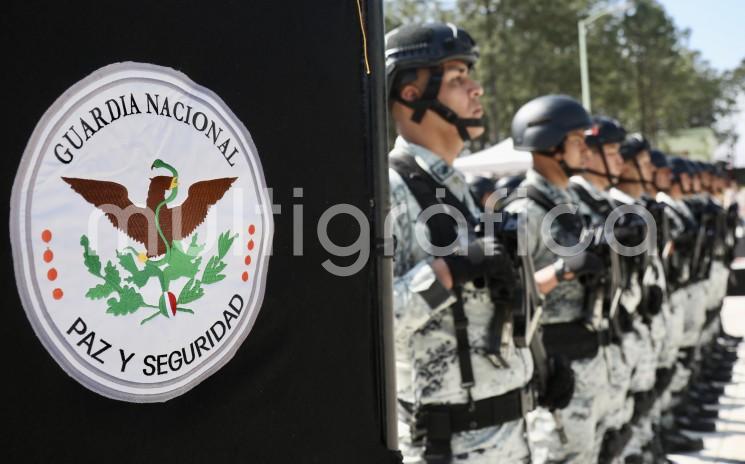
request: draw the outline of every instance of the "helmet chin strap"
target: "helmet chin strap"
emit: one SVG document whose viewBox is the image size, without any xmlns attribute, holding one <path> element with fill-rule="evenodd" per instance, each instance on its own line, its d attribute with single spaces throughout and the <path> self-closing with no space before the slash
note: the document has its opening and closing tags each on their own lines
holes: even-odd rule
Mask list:
<svg viewBox="0 0 745 464">
<path fill-rule="evenodd" d="M 606 188 L 606 190 L 616 186 L 618 183 L 618 176 L 612 176 L 606 173 L 600 172 L 589 168 L 585 168 L 584 171 L 586 173 L 592 174 L 597 176 L 606 178 L 608 181 L 608 185 Z"/>
<path fill-rule="evenodd" d="M 633 160 L 634 165 L 636 170 L 639 175 L 640 179 L 640 182 L 645 190 L 649 190 L 649 181 L 646 180 L 643 174 L 637 159 L 638 158 L 634 157 Z"/>
<path fill-rule="evenodd" d="M 659 186 L 655 178 L 648 184 L 651 185 L 657 192 L 669 193 L 670 189 L 671 188 L 663 188 Z"/>
<path fill-rule="evenodd" d="M 555 155 L 560 152 L 560 148 L 563 144 L 563 140 L 559 147 L 555 148 L 553 152 L 543 152 L 539 151 L 534 153 L 556 160 L 562 170 L 567 177 L 568 178 L 573 176 L 579 174 L 586 172 L 586 168 L 574 168 L 568 165 L 564 159 L 557 159 Z"/>
<path fill-rule="evenodd" d="M 643 181 L 639 179 L 633 179 L 620 176 L 619 175 L 617 184 L 644 184 L 644 181 Z"/>
<path fill-rule="evenodd" d="M 680 188 L 682 194 L 686 195 L 692 193 L 692 189 L 685 189 L 682 183 L 681 179 L 679 175 L 674 175 L 673 177 L 672 184 L 677 184 Z"/>
<path fill-rule="evenodd" d="M 450 108 L 443 104 L 438 100 L 436 100 L 431 103 L 429 108 L 445 120 L 456 127 L 461 138 L 464 142 L 471 140 L 470 134 L 468 132 L 467 127 L 484 127 L 484 122 L 482 118 L 462 118 Z"/>
<path fill-rule="evenodd" d="M 585 172 L 585 168 L 579 168 L 581 169 L 574 168 L 568 165 L 564 159 L 560 159 L 562 160 L 557 160 L 559 164 L 559 165 L 565 174 L 568 178 L 573 176 L 574 175 L 581 174 Z"/>
<path fill-rule="evenodd" d="M 648 191 L 649 189 L 650 181 L 646 180 L 643 174 L 637 159 L 635 156 L 632 160 L 635 168 L 639 176 L 639 179 L 632 179 L 619 176 L 618 179 L 618 184 L 622 183 L 637 184 L 641 184 L 644 190 Z M 652 184 L 653 185 L 656 187 L 656 185 Z M 682 190 L 682 184 L 681 187 Z"/>
<path fill-rule="evenodd" d="M 618 176 L 614 176 L 610 174 L 610 171 L 606 157 L 602 144 L 599 147 L 599 151 L 604 167 L 605 171 L 604 173 L 587 168 L 583 171 L 600 177 L 605 177 L 609 184 L 606 188 L 606 190 L 616 186 L 618 184 L 619 178 Z"/>
<path fill-rule="evenodd" d="M 667 194 L 670 192 L 670 188 L 663 188 L 658 185 L 656 173 L 655 174 L 651 182 L 652 185 L 657 191 L 662 192 Z"/>
<path fill-rule="evenodd" d="M 468 127 L 483 127 L 484 123 L 483 118 L 463 118 L 450 108 L 445 105 L 437 99 L 442 80 L 443 72 L 441 67 L 432 67 L 430 70 L 430 76 L 428 80 L 427 85 L 420 99 L 412 102 L 403 99 L 398 95 L 394 98 L 404 105 L 414 110 L 410 119 L 416 123 L 420 123 L 424 116 L 427 110 L 431 110 L 437 114 L 446 121 L 455 126 L 461 139 L 465 142 L 471 140 L 470 134 L 468 132 Z"/>
</svg>

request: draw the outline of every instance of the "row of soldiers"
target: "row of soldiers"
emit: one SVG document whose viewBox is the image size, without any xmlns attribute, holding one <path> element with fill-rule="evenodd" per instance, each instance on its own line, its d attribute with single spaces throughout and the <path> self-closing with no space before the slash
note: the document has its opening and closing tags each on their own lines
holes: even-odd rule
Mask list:
<svg viewBox="0 0 745 464">
<path fill-rule="evenodd" d="M 467 142 L 483 133 L 482 87 L 470 74 L 479 52 L 469 33 L 451 24 L 430 23 L 399 27 L 385 36 L 390 112 L 399 136 L 390 155 L 391 224 L 396 242 L 394 258 L 394 306 L 400 442 L 404 462 L 449 463 L 666 462 L 666 453 L 700 450 L 703 444 L 681 430 L 713 430 L 717 410 L 709 408 L 723 391 L 720 383 L 729 381 L 739 339 L 723 333 L 718 316 L 726 290 L 738 219 L 736 205 L 726 209 L 722 199 L 731 182 L 722 167 L 664 155 L 639 134 L 628 135 L 619 122 L 605 117 L 591 117 L 578 101 L 563 95 L 546 95 L 525 103 L 513 117 L 512 134 L 515 149 L 531 152 L 534 166 L 522 177 L 470 185 L 452 164 Z"/>
</svg>

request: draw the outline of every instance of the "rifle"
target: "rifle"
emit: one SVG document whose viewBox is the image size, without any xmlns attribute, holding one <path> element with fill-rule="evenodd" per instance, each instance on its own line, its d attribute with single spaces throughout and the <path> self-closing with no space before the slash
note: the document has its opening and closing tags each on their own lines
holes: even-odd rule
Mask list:
<svg viewBox="0 0 745 464">
<path fill-rule="evenodd" d="M 614 316 L 619 304 L 623 288 L 621 263 L 619 255 L 611 248 L 604 235 L 603 226 L 598 225 L 586 229 L 585 233 L 592 236 L 589 249 L 603 259 L 611 272 L 593 282 L 589 281 L 584 282 L 585 286 L 584 312 L 587 323 L 596 329 L 600 329 L 604 318 Z"/>
<path fill-rule="evenodd" d="M 543 310 L 543 297 L 538 290 L 535 280 L 535 270 L 532 256 L 528 253 L 519 253 L 518 246 L 518 231 L 525 225 L 518 219 L 520 215 L 504 212 L 500 226 L 494 233 L 506 248 L 515 261 L 519 274 L 523 292 L 520 305 L 513 307 L 517 309 L 513 314 L 515 331 L 514 336 L 516 346 L 529 348 L 534 361 L 534 377 L 533 382 L 539 397 L 546 393 L 548 381 L 552 370 L 552 366 L 545 350 L 540 322 Z M 559 411 L 552 411 L 560 439 L 564 445 L 568 442 Z"/>
<path fill-rule="evenodd" d="M 684 201 L 692 213 L 696 222 L 693 226 L 695 230 L 692 256 L 690 264 L 690 279 L 698 281 L 701 275 L 702 261 L 702 255 L 704 248 L 707 233 L 706 229 L 706 225 L 704 221 L 703 205 L 698 201 L 694 199 Z"/>
<path fill-rule="evenodd" d="M 532 257 L 527 253 L 519 253 L 518 246 L 518 233 L 521 223 L 517 214 L 501 211 L 502 219 L 495 228 L 495 237 L 505 248 L 507 252 L 512 259 L 515 266 L 514 273 L 519 279 L 522 292 L 514 292 L 514 285 L 507 284 L 512 292 L 508 298 L 511 302 L 514 340 L 516 347 L 529 347 L 539 324 L 542 312 L 543 300 L 538 291 L 534 276 L 534 268 Z M 499 301 L 503 298 L 499 295 L 493 295 L 492 299 L 496 296 Z M 501 292 L 505 297 L 508 293 Z"/>
<path fill-rule="evenodd" d="M 717 242 L 716 211 L 709 209 L 711 205 L 707 205 L 702 216 L 702 221 L 705 227 L 706 245 L 702 253 L 702 262 L 699 271 L 699 277 L 701 280 L 705 280 L 709 278 L 711 269 L 714 259 L 714 254 Z"/>
<path fill-rule="evenodd" d="M 654 219 L 657 226 L 658 239 L 658 245 L 657 249 L 661 259 L 666 277 L 668 274 L 670 256 L 672 252 L 672 244 L 669 218 L 665 210 L 668 207 L 663 203 L 650 199 L 646 203 L 647 208 Z"/>
<path fill-rule="evenodd" d="M 734 259 L 735 253 L 735 248 L 737 240 L 737 236 L 736 232 L 737 228 L 740 223 L 739 212 L 739 206 L 737 203 L 733 203 L 726 209 L 725 230 L 725 253 L 724 257 L 726 266 L 729 267 Z"/>
</svg>

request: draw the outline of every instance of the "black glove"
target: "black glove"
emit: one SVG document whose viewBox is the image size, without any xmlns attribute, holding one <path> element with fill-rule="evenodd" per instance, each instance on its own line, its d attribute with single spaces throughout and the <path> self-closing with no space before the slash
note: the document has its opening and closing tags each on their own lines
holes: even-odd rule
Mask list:
<svg viewBox="0 0 745 464">
<path fill-rule="evenodd" d="M 634 330 L 633 323 L 633 315 L 623 304 L 619 304 L 619 306 L 616 315 L 618 323 L 618 326 L 623 334 L 629 333 Z"/>
<path fill-rule="evenodd" d="M 508 267 L 511 271 L 512 263 L 508 255 L 501 245 L 497 244 L 492 239 L 478 238 L 470 243 L 466 255 L 451 255 L 443 258 L 449 269 L 453 280 L 453 285 L 462 285 L 475 279 L 497 275 L 504 269 Z M 488 247 L 493 247 L 493 254 L 491 251 Z"/>
<path fill-rule="evenodd" d="M 546 383 L 546 390 L 539 400 L 540 405 L 547 408 L 552 411 L 556 409 L 563 409 L 568 405 L 573 395 L 575 386 L 575 377 L 569 361 L 562 356 L 551 356 L 549 359 L 549 376 Z"/>
<path fill-rule="evenodd" d="M 556 276 L 559 281 L 563 281 L 565 274 L 572 272 L 576 278 L 584 282 L 586 280 L 596 280 L 603 276 L 606 272 L 606 266 L 602 259 L 596 254 L 590 251 L 585 251 L 575 255 L 561 258 L 554 263 Z"/>
<path fill-rule="evenodd" d="M 647 290 L 647 291 L 639 305 L 639 312 L 647 316 L 655 316 L 661 311 L 661 307 L 664 300 L 664 295 L 662 289 L 656 285 L 652 285 Z"/>
</svg>

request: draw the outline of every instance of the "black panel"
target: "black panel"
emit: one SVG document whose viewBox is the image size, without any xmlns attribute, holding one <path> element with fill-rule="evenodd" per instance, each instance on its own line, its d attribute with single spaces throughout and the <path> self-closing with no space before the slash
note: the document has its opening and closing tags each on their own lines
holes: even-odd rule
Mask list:
<svg viewBox="0 0 745 464">
<path fill-rule="evenodd" d="M 219 95 L 248 128 L 260 154 L 268 184 L 283 212 L 275 218 L 274 255 L 270 262 L 266 296 L 257 323 L 237 355 L 222 370 L 185 395 L 163 404 L 137 405 L 99 397 L 68 377 L 46 352 L 30 327 L 15 290 L 7 228 L 3 227 L 3 317 L 0 332 L 3 341 L 2 452 L 4 462 L 210 462 L 377 463 L 391 461 L 384 443 L 385 423 L 378 285 L 381 273 L 371 258 L 363 271 L 351 277 L 334 277 L 320 266 L 330 255 L 317 243 L 316 220 L 330 204 L 351 203 L 373 218 L 374 183 L 383 177 L 374 174 L 375 157 L 383 148 L 376 132 L 383 118 L 373 110 L 380 84 L 364 74 L 362 39 L 356 1 L 145 2 L 128 0 L 105 5 L 101 2 L 75 6 L 62 2 L 6 2 L 1 21 L 5 80 L 3 102 L 3 200 L 8 205 L 13 178 L 26 143 L 40 117 L 63 91 L 98 68 L 119 61 L 138 61 L 176 68 Z M 305 210 L 305 256 L 292 256 L 292 205 L 302 202 Z M 358 229 L 349 217 L 332 221 L 331 236 L 339 244 L 353 243 Z M 369 32 L 373 43 L 380 44 L 379 19 Z M 304 199 L 292 199 L 292 187 L 304 187 Z M 373 54 L 372 62 L 382 64 L 380 56 Z"/>
</svg>

